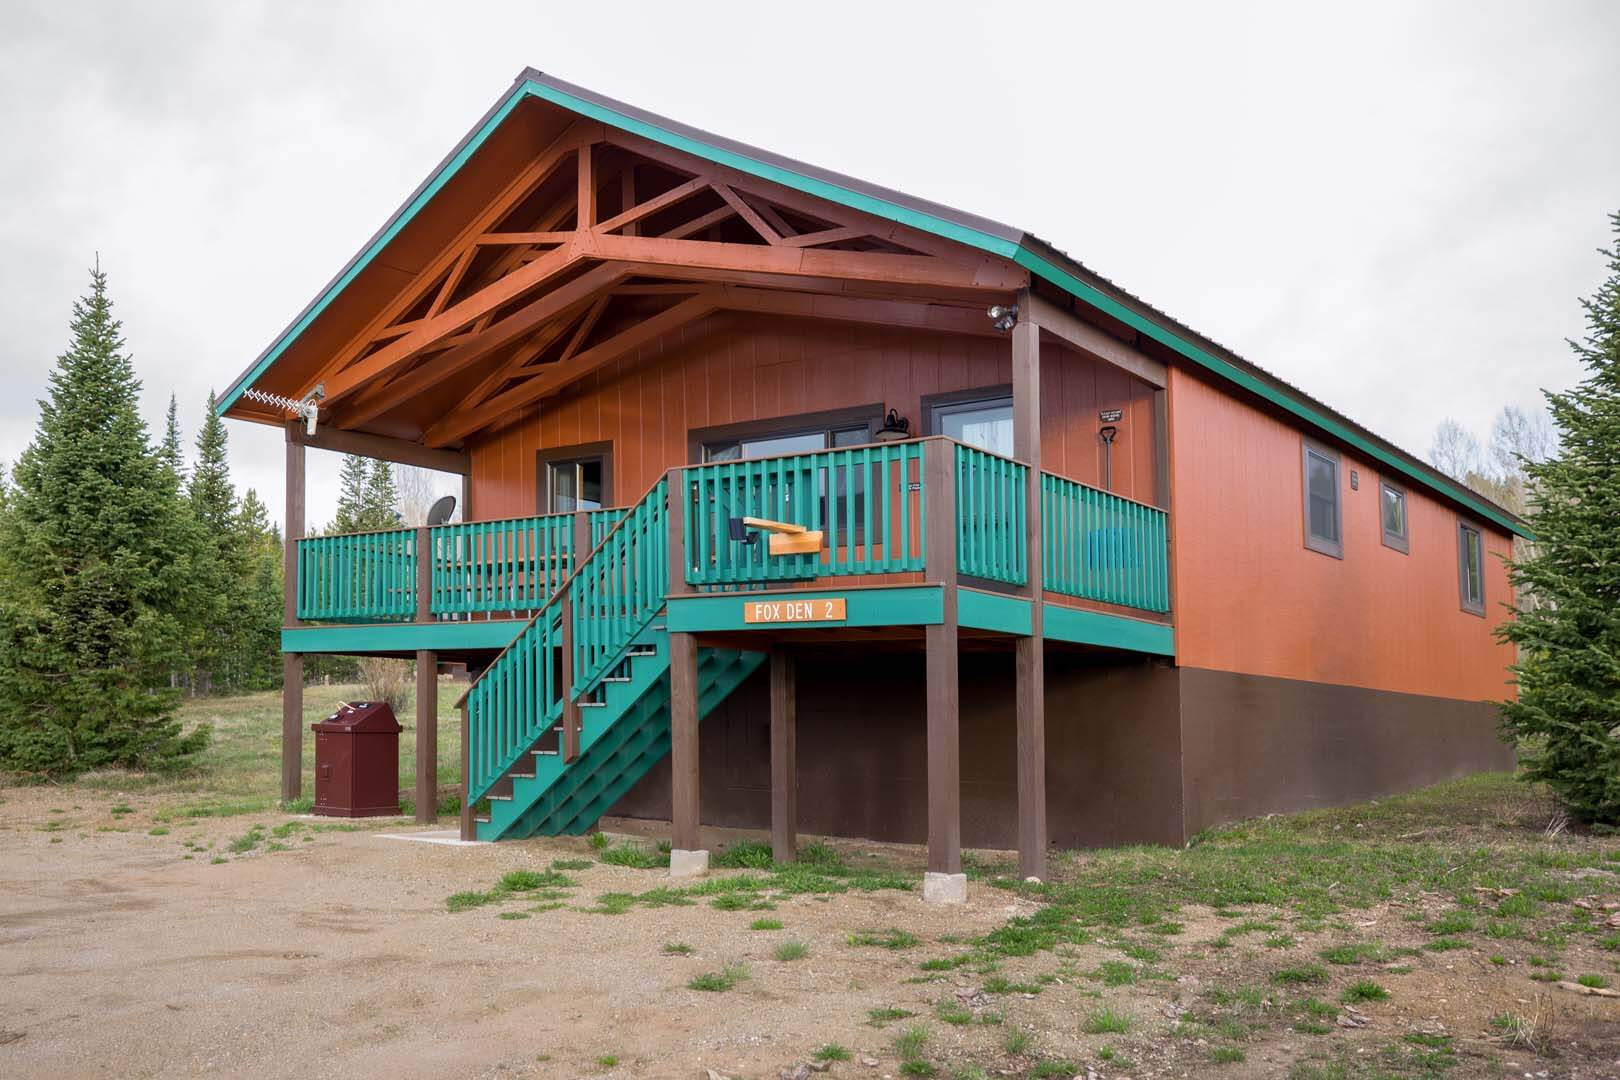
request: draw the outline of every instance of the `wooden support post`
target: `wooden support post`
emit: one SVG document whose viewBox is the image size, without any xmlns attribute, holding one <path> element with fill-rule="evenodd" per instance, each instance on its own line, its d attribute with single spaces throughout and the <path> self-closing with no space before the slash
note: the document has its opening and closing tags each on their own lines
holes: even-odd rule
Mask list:
<svg viewBox="0 0 1620 1080">
<path fill-rule="evenodd" d="M 960 875 L 960 764 L 955 467 L 955 443 L 940 439 L 927 442 L 924 449 L 925 533 L 925 580 L 943 585 L 944 615 L 941 623 L 925 627 L 926 666 L 928 870 L 932 875 Z"/>
<path fill-rule="evenodd" d="M 305 516 L 305 447 L 295 439 L 296 423 L 286 426 L 284 553 L 284 627 L 297 626 L 298 565 L 297 552 L 298 541 L 304 536 Z M 284 802 L 292 802 L 301 797 L 303 728 L 303 656 L 287 652 L 283 657 L 283 711 L 281 797 Z"/>
<path fill-rule="evenodd" d="M 797 782 L 796 749 L 796 673 L 794 656 L 784 648 L 779 648 L 770 655 L 770 743 L 771 765 L 771 830 L 773 859 L 778 862 L 791 862 L 796 858 Z"/>
<path fill-rule="evenodd" d="M 418 650 L 416 654 L 415 785 L 415 822 L 430 823 L 436 821 L 437 793 L 437 653 L 429 650 Z M 415 530 L 415 614 L 418 624 L 433 622 L 432 603 L 433 564 L 432 530 L 425 525 Z"/>
<path fill-rule="evenodd" d="M 579 757 L 582 728 L 582 715 L 578 704 L 572 697 L 574 675 L 573 608 L 572 589 L 564 595 L 560 606 L 561 636 L 561 695 L 563 703 L 561 753 L 564 764 L 572 764 Z M 590 527 L 588 511 L 576 511 L 573 518 L 569 575 L 576 573 L 590 551 Z"/>
<path fill-rule="evenodd" d="M 469 779 L 470 775 L 469 712 L 464 696 L 460 706 L 461 748 L 461 803 L 459 819 L 459 839 L 466 841 L 476 840 L 476 826 L 470 794 Z M 469 668 L 468 675 L 470 680 L 476 678 L 475 673 Z"/>
<path fill-rule="evenodd" d="M 707 852 L 700 849 L 699 752 L 699 697 L 696 638 L 690 633 L 669 633 L 671 713 L 672 877 L 699 874 L 707 870 Z M 668 592 L 673 595 L 690 591 L 686 581 L 685 520 L 688 496 L 684 469 L 676 468 L 668 472 L 666 513 L 668 557 Z"/>
<path fill-rule="evenodd" d="M 669 638 L 671 702 L 672 847 L 677 850 L 692 852 L 700 850 L 699 759 L 698 722 L 697 648 L 694 636 L 687 633 L 670 633 Z"/>
<path fill-rule="evenodd" d="M 437 820 L 437 734 L 438 720 L 437 697 L 437 652 L 419 649 L 416 653 L 416 720 L 415 743 L 416 773 L 415 783 L 416 795 L 415 822 L 431 823 Z"/>
<path fill-rule="evenodd" d="M 1034 316 L 1035 307 L 1026 288 L 1019 296 L 1020 318 L 1012 330 L 1013 412 L 1014 456 L 1028 465 L 1025 494 L 1027 531 L 1026 535 L 1028 580 L 1023 592 L 1031 602 L 1031 634 L 1015 640 L 1015 699 L 1017 764 L 1019 864 L 1021 876 L 1043 878 L 1046 865 L 1047 825 L 1044 680 L 1044 654 L 1041 489 L 1041 431 L 1040 328 Z"/>
</svg>

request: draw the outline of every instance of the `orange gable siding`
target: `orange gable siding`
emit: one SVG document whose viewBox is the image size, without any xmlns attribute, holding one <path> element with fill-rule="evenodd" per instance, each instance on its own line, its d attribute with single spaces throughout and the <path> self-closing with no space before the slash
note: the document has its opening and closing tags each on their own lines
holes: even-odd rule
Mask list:
<svg viewBox="0 0 1620 1080">
<path fill-rule="evenodd" d="M 689 460 L 689 433 L 693 429 L 878 403 L 896 409 L 920 431 L 922 396 L 1010 383 L 1010 342 L 1005 338 L 968 338 L 887 327 L 721 314 L 671 335 L 594 374 L 472 446 L 472 514 L 481 519 L 533 514 L 537 508 L 537 454 L 543 450 L 602 441 L 613 442 L 613 502 L 632 503 L 664 469 Z M 1114 449 L 1113 490 L 1150 503 L 1155 497 L 1153 387 L 1091 357 L 1045 345 L 1043 349 L 1043 452 L 1045 468 L 1091 484 L 1101 480 L 1097 410 L 1115 408 L 1124 411 Z"/>
<path fill-rule="evenodd" d="M 1460 609 L 1457 547 L 1458 512 L 1408 484 L 1410 555 L 1383 546 L 1379 515 L 1379 470 L 1367 461 L 1341 450 L 1343 560 L 1304 547 L 1301 432 L 1294 427 L 1174 367 L 1170 379 L 1172 526 L 1175 566 L 1174 616 L 1180 665 L 1468 700 L 1498 700 L 1510 694 L 1507 669 L 1514 652 L 1494 639 L 1492 628 L 1507 616 L 1501 605 L 1511 594 L 1502 558 L 1511 551 L 1510 537 L 1492 527 L 1481 527 L 1486 550 L 1486 619 Z M 1350 489 L 1350 470 L 1359 473 L 1359 491 Z"/>
</svg>

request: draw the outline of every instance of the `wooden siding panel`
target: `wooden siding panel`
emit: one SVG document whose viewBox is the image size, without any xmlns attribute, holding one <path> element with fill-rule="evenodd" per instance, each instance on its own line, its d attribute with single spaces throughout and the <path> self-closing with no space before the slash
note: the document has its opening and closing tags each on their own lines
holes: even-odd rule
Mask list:
<svg viewBox="0 0 1620 1080">
<path fill-rule="evenodd" d="M 876 403 L 897 410 L 920 430 L 922 396 L 1010 383 L 1010 342 L 1005 338 L 965 338 L 898 328 L 720 313 L 648 345 L 523 414 L 515 423 L 471 443 L 474 499 L 481 518 L 536 513 L 536 455 L 542 450 L 604 440 L 614 443 L 613 501 L 624 505 L 639 496 L 663 469 L 687 460 L 690 431 L 706 427 Z M 1097 408 L 1124 408 L 1115 453 L 1115 491 L 1130 497 L 1153 501 L 1153 421 L 1151 387 L 1090 357 L 1048 344 L 1043 351 L 1043 454 L 1049 469 L 1088 483 L 1100 482 Z M 1110 390 L 1100 406 L 1096 386 L 1105 376 Z"/>
<path fill-rule="evenodd" d="M 1512 649 L 1493 639 L 1510 589 L 1502 559 L 1511 549 L 1507 534 L 1485 527 L 1487 619 L 1459 609 L 1456 510 L 1416 490 L 1409 491 L 1410 555 L 1383 546 L 1378 517 L 1378 469 L 1365 460 L 1341 451 L 1342 560 L 1304 548 L 1301 431 L 1221 391 L 1177 367 L 1171 371 L 1177 660 L 1183 666 L 1480 701 L 1506 698 Z M 1359 473 L 1359 490 L 1350 490 L 1350 470 Z"/>
</svg>

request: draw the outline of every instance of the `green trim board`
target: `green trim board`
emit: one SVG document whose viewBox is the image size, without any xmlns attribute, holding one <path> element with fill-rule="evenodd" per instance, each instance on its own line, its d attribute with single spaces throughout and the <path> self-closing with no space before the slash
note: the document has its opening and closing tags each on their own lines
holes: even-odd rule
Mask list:
<svg viewBox="0 0 1620 1080">
<path fill-rule="evenodd" d="M 285 627 L 281 633 L 281 650 L 285 653 L 326 653 L 359 654 L 423 650 L 482 649 L 501 649 L 506 647 L 527 624 L 527 620 L 509 619 L 411 623 Z"/>
<path fill-rule="evenodd" d="M 1187 359 L 1343 441 L 1415 482 L 1456 502 L 1510 532 L 1533 539 L 1527 528 L 1454 482 L 1436 477 L 1380 446 L 1346 422 L 1327 416 L 1301 395 L 1266 380 L 1214 354 L 1052 263 L 1029 245 L 1027 233 L 1014 239 L 778 164 L 672 130 L 632 112 L 628 105 L 617 108 L 534 77 L 540 73 L 525 72 L 513 89 L 334 282 L 219 401 L 215 410 L 222 415 L 286 348 L 419 212 L 525 97 L 534 97 L 672 148 L 829 201 L 949 239 L 1014 262 L 1071 295 L 1143 333 Z"/>
<path fill-rule="evenodd" d="M 961 627 L 985 630 L 1016 636 L 1029 636 L 1032 630 L 1031 603 L 1029 598 L 958 587 L 958 622 Z"/>
<path fill-rule="evenodd" d="M 839 590 L 792 590 L 771 592 L 715 593 L 668 597 L 666 626 L 670 632 L 701 632 L 811 629 L 835 627 L 872 627 L 939 624 L 943 619 L 943 588 L 937 584 Z M 743 621 L 745 604 L 762 602 L 814 601 L 829 599 L 846 600 L 846 619 L 835 622 L 787 622 L 753 623 Z"/>
<path fill-rule="evenodd" d="M 1108 647 L 1171 657 L 1175 656 L 1173 627 L 1169 625 L 1085 609 L 1044 603 L 1044 634 L 1047 639 Z"/>
</svg>

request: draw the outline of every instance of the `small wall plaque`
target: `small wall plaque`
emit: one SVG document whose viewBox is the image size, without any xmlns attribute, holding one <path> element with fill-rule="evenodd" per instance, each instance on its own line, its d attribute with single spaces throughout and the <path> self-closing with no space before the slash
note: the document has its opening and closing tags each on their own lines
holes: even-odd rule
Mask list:
<svg viewBox="0 0 1620 1080">
<path fill-rule="evenodd" d="M 837 621 L 844 621 L 847 617 L 845 597 L 784 601 L 744 601 L 743 620 L 745 624 L 768 623 L 791 623 Z"/>
<path fill-rule="evenodd" d="M 1119 409 L 1108 409 L 1099 411 L 1099 422 L 1112 423 L 1122 421 L 1123 410 Z"/>
</svg>

